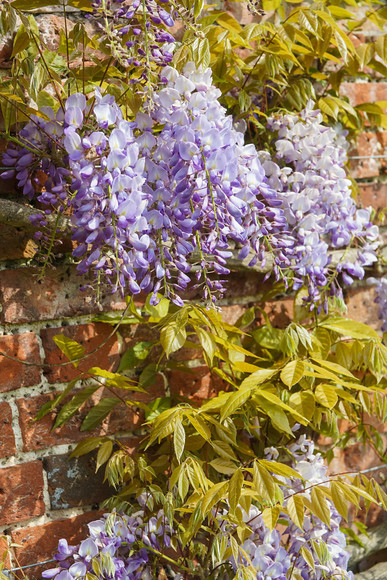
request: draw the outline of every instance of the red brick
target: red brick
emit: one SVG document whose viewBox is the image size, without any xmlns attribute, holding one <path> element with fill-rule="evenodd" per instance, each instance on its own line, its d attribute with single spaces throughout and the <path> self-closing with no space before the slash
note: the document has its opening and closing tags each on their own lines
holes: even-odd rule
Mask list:
<svg viewBox="0 0 387 580">
<path fill-rule="evenodd" d="M 25 386 L 29 386 L 39 383 L 41 379 L 41 368 L 38 366 L 31 366 L 0 356 L 0 392 L 7 392 Z M 18 335 L 6 335 L 0 337 L 0 352 L 19 359 L 39 365 L 41 362 L 39 351 L 39 346 L 35 334 L 31 332 Z"/>
<path fill-rule="evenodd" d="M 219 391 L 228 389 L 226 383 L 213 373 L 211 373 L 205 365 L 191 370 L 191 373 L 187 372 L 175 370 L 168 372 L 168 377 L 171 393 L 178 396 L 191 399 L 194 402 L 200 402 L 206 399 L 217 395 Z"/>
<path fill-rule="evenodd" d="M 4 457 L 11 456 L 16 453 L 15 439 L 12 427 L 12 411 L 8 403 L 4 402 L 0 402 L 0 458 Z"/>
<path fill-rule="evenodd" d="M 39 279 L 39 269 L 33 268 L 26 268 L 5 270 L 0 273 L 0 298 L 3 308 L 1 316 L 4 323 L 17 323 L 76 316 L 97 312 L 97 307 L 94 302 L 95 294 L 93 290 L 82 292 L 81 287 L 88 281 L 76 274 L 75 266 L 66 266 L 46 271 L 43 281 Z M 109 310 L 123 309 L 125 304 L 118 294 L 102 296 L 101 302 L 104 309 Z"/>
<path fill-rule="evenodd" d="M 2 224 L 0 238 L 0 261 L 11 260 L 17 260 L 23 258 L 30 258 L 34 256 L 36 252 L 36 243 L 31 238 L 31 234 L 14 227 Z"/>
<path fill-rule="evenodd" d="M 42 395 L 25 399 L 19 399 L 17 403 L 19 410 L 19 421 L 23 439 L 25 451 L 44 449 L 52 445 L 72 443 L 80 441 L 88 437 L 115 433 L 121 431 L 128 432 L 140 426 L 140 417 L 131 409 L 119 404 L 103 422 L 100 426 L 92 431 L 80 432 L 81 420 L 86 416 L 91 404 L 85 404 L 77 415 L 73 417 L 62 427 L 52 430 L 54 419 L 54 413 L 50 414 L 38 421 L 33 421 L 38 411 L 45 403 L 53 398 L 54 394 L 50 395 Z M 98 391 L 93 398 L 94 403 L 98 401 L 102 392 Z M 105 396 L 110 396 L 105 392 Z"/>
<path fill-rule="evenodd" d="M 361 203 L 364 207 L 372 206 L 375 210 L 380 210 L 387 207 L 387 183 L 377 183 L 363 184 L 358 184 L 359 188 L 359 199 Z"/>
<path fill-rule="evenodd" d="M 387 164 L 387 158 L 378 158 L 375 156 L 383 155 L 387 155 L 387 131 L 381 131 L 376 133 L 366 132 L 358 136 L 356 146 L 350 150 L 349 157 L 358 156 L 368 157 L 364 159 L 350 159 L 350 168 L 352 177 L 357 178 L 361 178 L 374 177 L 385 171 Z"/>
<path fill-rule="evenodd" d="M 98 347 L 103 344 L 111 332 L 112 328 L 110 325 L 99 323 L 95 324 L 91 323 L 82 325 L 50 328 L 41 330 L 41 335 L 42 341 L 45 351 L 45 362 L 49 364 L 56 364 L 68 361 L 67 357 L 63 354 L 54 342 L 53 337 L 62 333 L 69 338 L 81 344 L 85 347 L 85 354 L 90 353 Z M 76 370 L 72 364 L 63 366 L 51 367 L 44 367 L 44 374 L 50 382 L 65 382 L 73 379 L 80 375 L 80 371 L 85 371 L 94 366 L 101 366 L 106 370 L 113 370 L 118 366 L 119 356 L 119 345 L 116 336 L 112 336 L 107 342 L 92 355 L 81 361 Z"/>
<path fill-rule="evenodd" d="M 40 526 L 20 528 L 12 531 L 11 536 L 13 542 L 22 546 L 15 549 L 18 560 L 21 566 L 45 561 L 52 558 L 57 551 L 58 543 L 61 538 L 66 538 L 70 546 L 78 543 L 87 536 L 88 532 L 87 524 L 92 521 L 99 519 L 102 515 L 102 511 L 92 511 L 72 518 L 52 521 Z M 29 578 L 39 578 L 43 569 L 56 567 L 54 562 L 44 567 L 41 566 L 30 570 L 28 573 Z"/>
<path fill-rule="evenodd" d="M 387 82 L 343 82 L 340 87 L 340 91 L 341 95 L 348 97 L 352 106 L 355 106 L 366 103 L 374 103 L 377 101 L 387 101 Z"/>
<path fill-rule="evenodd" d="M 33 517 L 42 515 L 45 511 L 45 505 L 43 499 L 43 481 L 42 464 L 39 460 L 10 467 L 0 469 L 0 525 L 7 525 Z"/>
<path fill-rule="evenodd" d="M 348 307 L 348 318 L 367 324 L 374 328 L 380 328 L 380 323 L 378 320 L 378 305 L 374 302 L 375 296 L 375 292 L 373 287 L 364 286 L 366 287 L 351 288 L 347 289 L 345 293 L 346 302 Z"/>
</svg>

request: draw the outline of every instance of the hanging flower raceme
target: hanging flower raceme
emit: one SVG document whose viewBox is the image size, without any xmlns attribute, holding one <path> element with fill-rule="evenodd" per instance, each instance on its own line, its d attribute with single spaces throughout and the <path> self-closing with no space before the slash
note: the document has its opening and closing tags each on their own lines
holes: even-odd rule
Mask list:
<svg viewBox="0 0 387 580">
<path fill-rule="evenodd" d="M 167 29 L 174 26 L 173 10 L 168 0 L 160 0 L 160 4 L 153 0 L 134 0 L 130 4 L 124 0 L 94 0 L 92 4 L 93 13 L 87 17 L 92 19 L 98 26 L 107 40 L 113 54 L 124 67 L 142 67 L 142 74 L 132 76 L 131 82 L 135 83 L 148 78 L 152 71 L 156 71 L 157 67 L 162 67 L 171 62 L 175 39 Z"/>
<path fill-rule="evenodd" d="M 277 194 L 270 188 L 254 147 L 243 145 L 243 135 L 233 128 L 232 120 L 218 102 L 219 91 L 212 86 L 210 71 L 198 72 L 190 64 L 181 75 L 168 66 L 163 69 L 165 87 L 152 95 L 153 108 L 149 114 L 139 113 L 134 122 L 126 121 L 113 96 L 96 93 L 91 106 L 82 94 L 71 95 L 56 116 L 51 109 L 44 109 L 45 118 L 33 118 L 20 135 L 26 143 L 26 149 L 10 149 L 3 160 L 5 164 L 15 168 L 19 184 L 30 198 L 34 194 L 33 181 L 37 169 L 47 170 L 48 178 L 37 199 L 47 207 L 47 212 L 71 211 L 74 239 L 78 244 L 73 256 L 81 258 L 77 269 L 83 274 L 93 272 L 97 280 L 108 280 L 114 290 L 153 293 L 152 300 L 157 300 L 156 293 L 160 290 L 181 305 L 181 294 L 191 282 L 189 275 L 194 265 L 197 271 L 197 284 L 202 288 L 205 298 L 215 300 L 215 295 L 224 292 L 223 280 L 213 279 L 227 274 L 226 260 L 230 255 L 230 244 L 239 243 L 241 259 L 253 251 L 251 265 L 264 258 L 266 248 L 279 249 L 283 261 L 281 232 L 287 224 Z"/>
<path fill-rule="evenodd" d="M 375 302 L 379 305 L 379 310 L 378 317 L 382 324 L 381 328 L 382 332 L 387 332 L 387 277 L 385 276 L 378 279 L 374 278 L 370 278 L 366 281 L 371 284 L 375 284 L 375 289 L 376 295 Z"/>
<path fill-rule="evenodd" d="M 333 293 L 340 295 L 341 291 L 335 276 L 336 272 L 341 272 L 344 284 L 351 284 L 354 278 L 363 279 L 365 272 L 364 268 L 376 261 L 375 251 L 378 246 L 378 228 L 370 222 L 371 213 L 369 209 L 357 209 L 351 194 L 351 181 L 347 178 L 344 166 L 347 160 L 346 134 L 323 125 L 321 112 L 312 109 L 312 103 L 298 115 L 290 114 L 270 119 L 266 128 L 275 135 L 273 140 L 274 160 L 266 150 L 259 154 L 270 184 L 278 193 L 283 202 L 289 230 L 289 236 L 295 241 L 292 268 L 294 274 L 293 287 L 298 290 L 307 280 L 310 301 L 315 302 L 321 300 L 321 291 L 328 285 Z M 330 252 L 344 249 L 343 257 L 335 268 L 330 267 Z M 353 261 L 346 258 L 345 248 L 358 247 L 357 259 Z"/>
<path fill-rule="evenodd" d="M 290 523 L 286 529 L 277 527 L 271 530 L 266 526 L 260 509 L 253 504 L 247 513 L 241 508 L 243 519 L 251 530 L 251 534 L 238 548 L 238 562 L 234 558 L 234 552 L 224 560 L 219 560 L 214 549 L 212 560 L 213 568 L 218 568 L 221 563 L 229 564 L 236 574 L 240 566 L 253 566 L 257 580 L 287 580 L 289 570 L 293 570 L 293 574 L 305 580 L 325 580 L 337 578 L 352 580 L 353 574 L 347 570 L 349 555 L 346 549 L 345 535 L 339 529 L 340 517 L 331 500 L 327 499 L 326 504 L 330 513 L 330 526 L 311 513 L 305 515 L 303 529 L 297 528 L 285 511 L 280 517 Z M 159 565 L 163 565 L 163 559 L 159 559 L 155 551 L 164 554 L 166 549 L 171 547 L 171 538 L 177 534 L 177 527 L 169 522 L 162 509 L 150 516 L 145 516 L 149 511 L 145 496 L 138 497 L 139 505 L 137 511 L 130 515 L 115 513 L 107 514 L 101 519 L 89 524 L 89 536 L 77 546 L 68 546 L 66 540 L 59 541 L 59 552 L 55 556 L 59 566 L 43 573 L 43 577 L 58 580 L 72 580 L 91 572 L 101 579 L 149 580 Z M 319 484 L 329 485 L 326 466 L 320 454 L 314 454 L 314 442 L 302 436 L 287 449 L 293 457 L 292 467 L 304 479 L 292 480 L 282 477 L 283 483 L 280 487 L 285 497 L 299 496 L 307 500 L 311 500 L 311 490 Z M 224 553 L 229 553 L 230 539 L 236 528 L 227 518 L 228 511 L 216 509 L 213 514 L 226 541 Z M 268 461 L 277 450 L 271 448 L 266 450 Z M 309 556 L 306 560 L 302 548 L 306 548 Z M 285 509 L 289 500 L 284 500 Z M 310 566 L 313 559 L 314 569 Z"/>
</svg>

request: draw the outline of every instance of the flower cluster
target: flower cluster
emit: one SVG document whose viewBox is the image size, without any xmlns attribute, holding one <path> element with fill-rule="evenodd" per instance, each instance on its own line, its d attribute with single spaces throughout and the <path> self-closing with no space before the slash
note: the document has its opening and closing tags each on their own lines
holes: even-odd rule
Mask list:
<svg viewBox="0 0 387 580">
<path fill-rule="evenodd" d="M 284 203 L 284 209 L 288 223 L 289 235 L 295 242 L 292 269 L 294 273 L 293 287 L 298 290 L 307 279 L 310 301 L 319 301 L 322 289 L 328 285 L 333 293 L 341 294 L 335 277 L 336 272 L 341 272 L 344 284 L 351 284 L 354 278 L 363 278 L 365 273 L 364 267 L 376 261 L 375 251 L 378 246 L 378 228 L 370 222 L 370 209 L 357 209 L 351 194 L 351 182 L 346 176 L 344 165 L 347 160 L 347 146 L 344 133 L 322 125 L 322 115 L 310 105 L 298 115 L 290 114 L 269 120 L 267 129 L 275 134 L 273 141 L 274 158 L 266 151 L 260 152 L 260 157 L 270 184 L 279 194 Z M 330 251 L 348 248 L 353 245 L 358 247 L 357 260 L 349 260 L 344 250 L 342 259 L 334 269 L 330 267 Z"/>
<path fill-rule="evenodd" d="M 282 519 L 288 520 L 289 524 L 285 531 L 275 528 L 271 531 L 264 523 L 260 509 L 252 505 L 248 513 L 243 511 L 243 519 L 252 530 L 252 534 L 241 546 L 243 550 L 257 571 L 257 580 L 265 580 L 270 579 L 287 580 L 289 569 L 305 580 L 319 580 L 338 577 L 347 580 L 352 580 L 353 574 L 347 570 L 349 555 L 345 548 L 346 544 L 345 536 L 339 529 L 341 518 L 332 502 L 327 500 L 330 512 L 330 528 L 313 514 L 305 514 L 303 529 L 301 530 L 292 522 L 286 513 L 280 515 Z M 329 485 L 326 466 L 320 454 L 314 454 L 314 443 L 303 435 L 297 441 L 289 446 L 288 450 L 293 458 L 292 468 L 304 478 L 298 482 L 285 478 L 277 478 L 283 480 L 282 493 L 289 498 L 295 493 L 309 500 L 311 496 L 311 487 L 322 483 Z M 314 562 L 314 572 L 304 558 L 301 549 L 303 547 L 307 548 Z M 274 448 L 265 449 L 267 459 L 277 459 L 278 451 Z M 244 565 L 250 564 L 243 555 L 241 559 Z M 237 570 L 237 563 L 232 559 L 233 569 Z M 283 504 L 286 508 L 287 501 Z"/>
<path fill-rule="evenodd" d="M 170 67 L 163 68 L 165 87 L 152 95 L 154 106 L 150 114 L 139 113 L 134 122 L 126 121 L 113 96 L 96 93 L 92 107 L 81 93 L 68 98 L 63 111 L 42 110 L 46 118 L 34 118 L 25 128 L 21 136 L 29 150 L 10 149 L 3 159 L 4 164 L 15 168 L 18 181 L 27 197 L 34 194 L 33 177 L 39 167 L 49 175 L 38 198 L 51 211 L 72 211 L 73 239 L 78 243 L 73 255 L 81 260 L 77 269 L 83 274 L 93 270 L 97 279 L 108 279 L 113 290 L 129 288 L 130 293 L 152 292 L 155 300 L 160 288 L 178 304 L 182 303 L 179 297 L 191 281 L 189 274 L 196 259 L 196 283 L 202 286 L 205 298 L 212 299 L 224 290 L 223 280 L 213 280 L 213 274 L 222 276 L 229 273 L 225 261 L 230 255 L 230 244 L 240 244 L 240 259 L 253 252 L 251 265 L 262 259 L 268 247 L 277 251 L 276 260 L 283 263 L 288 243 L 280 234 L 287 224 L 281 207 L 282 202 L 268 183 L 254 147 L 243 145 L 243 135 L 235 129 L 218 101 L 219 91 L 212 85 L 210 69 L 200 73 L 189 64 L 182 75 Z"/>
<path fill-rule="evenodd" d="M 379 314 L 378 316 L 382 323 L 381 328 L 382 332 L 387 332 L 387 277 L 383 277 L 378 279 L 373 278 L 369 278 L 368 281 L 371 284 L 375 284 L 376 288 L 376 296 L 375 301 L 379 307 Z"/>
<path fill-rule="evenodd" d="M 126 67 L 143 67 L 142 73 L 131 78 L 132 83 L 138 82 L 149 77 L 150 71 L 153 64 L 157 67 L 163 67 L 172 60 L 172 53 L 175 40 L 167 29 L 174 25 L 173 11 L 168 6 L 168 0 L 160 0 L 163 5 L 159 5 L 155 0 L 134 0 L 129 4 L 124 0 L 94 0 L 92 4 L 93 10 L 92 17 L 108 40 L 113 55 Z"/>
<path fill-rule="evenodd" d="M 240 546 L 240 561 L 236 562 L 232 554 L 227 560 L 236 573 L 240 564 L 251 565 L 255 568 L 257 580 L 286 580 L 289 569 L 305 580 L 319 580 L 333 578 L 352 580 L 353 574 L 347 571 L 349 555 L 346 550 L 345 536 L 339 529 L 340 517 L 331 501 L 327 500 L 331 516 L 329 527 L 312 514 L 306 515 L 302 531 L 284 513 L 282 517 L 290 522 L 288 528 L 282 531 L 275 527 L 272 531 L 265 525 L 259 507 L 252 505 L 248 513 L 243 510 L 243 518 L 251 530 L 251 534 Z M 159 552 L 171 546 L 171 538 L 174 533 L 162 510 L 146 519 L 146 496 L 139 496 L 140 509 L 130 516 L 113 512 L 96 521 L 89 524 L 89 537 L 76 546 L 68 546 L 66 540 L 59 541 L 59 552 L 55 557 L 59 566 L 43 573 L 43 577 L 58 580 L 71 580 L 85 576 L 88 571 L 94 571 L 97 577 L 127 580 L 150 579 L 155 565 L 155 550 Z M 284 477 L 282 491 L 287 498 L 296 493 L 310 500 L 311 487 L 321 483 L 327 484 L 327 469 L 320 454 L 314 454 L 314 442 L 301 436 L 296 443 L 290 445 L 288 449 L 294 458 L 293 467 L 303 478 L 298 484 Z M 218 514 L 220 528 L 227 539 L 235 526 Z M 306 547 L 314 561 L 314 572 L 303 556 L 302 546 Z M 271 448 L 266 450 L 268 459 L 279 452 Z M 222 562 L 216 561 L 216 567 Z"/>
<path fill-rule="evenodd" d="M 162 511 L 148 519 L 145 518 L 144 505 L 144 498 L 138 498 L 142 507 L 130 516 L 114 512 L 88 524 L 89 536 L 78 545 L 70 547 L 65 539 L 59 541 L 58 552 L 54 557 L 58 563 L 58 567 L 42 572 L 43 578 L 55 578 L 55 580 L 73 580 L 86 577 L 87 573 L 92 573 L 93 577 L 126 580 L 150 580 L 153 576 L 153 550 L 159 551 L 170 546 L 171 538 L 170 526 L 166 521 Z"/>
</svg>

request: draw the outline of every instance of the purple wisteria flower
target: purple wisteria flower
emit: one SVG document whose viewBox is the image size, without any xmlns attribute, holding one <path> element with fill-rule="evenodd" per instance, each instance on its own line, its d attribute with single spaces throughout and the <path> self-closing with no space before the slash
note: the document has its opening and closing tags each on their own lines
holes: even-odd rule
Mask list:
<svg viewBox="0 0 387 580">
<path fill-rule="evenodd" d="M 81 274 L 93 273 L 96 279 L 108 281 L 113 289 L 134 294 L 141 292 L 152 293 L 152 301 L 156 301 L 159 290 L 179 305 L 183 304 L 180 295 L 191 283 L 190 272 L 196 271 L 196 284 L 209 301 L 225 291 L 223 277 L 229 273 L 226 264 L 232 246 L 239 243 L 241 259 L 253 252 L 251 265 L 263 259 L 268 246 L 277 251 L 276 259 L 282 263 L 287 249 L 280 235 L 286 224 L 281 201 L 268 183 L 254 147 L 243 143 L 243 135 L 237 131 L 218 100 L 220 93 L 212 84 L 210 70 L 198 71 L 189 64 L 182 75 L 170 67 L 164 67 L 164 87 L 152 95 L 153 108 L 149 114 L 140 112 L 132 123 L 125 119 L 113 96 L 96 91 L 92 108 L 81 93 L 67 98 L 63 112 L 46 111 L 47 118 L 26 124 L 22 137 L 31 151 L 10 149 L 4 159 L 5 164 L 16 168 L 17 180 L 28 197 L 34 196 L 33 178 L 35 169 L 45 169 L 49 176 L 37 199 L 47 207 L 47 212 L 71 212 L 74 240 L 78 243 L 73 255 L 79 259 L 78 269 Z"/>
<path fill-rule="evenodd" d="M 384 277 L 378 279 L 374 278 L 369 278 L 367 283 L 375 284 L 376 297 L 375 300 L 379 307 L 379 312 L 378 316 L 382 324 L 381 328 L 382 332 L 387 332 L 387 276 L 382 276 Z"/>
<path fill-rule="evenodd" d="M 92 0 L 93 14 L 86 16 L 96 22 L 103 34 L 102 38 L 106 38 L 113 54 L 124 67 L 142 67 L 141 73 L 132 77 L 131 82 L 135 83 L 148 79 L 150 74 L 156 72 L 158 67 L 163 67 L 172 61 L 175 39 L 167 29 L 174 26 L 174 11 L 168 0 L 160 0 L 162 5 L 152 0 L 134 0 L 129 4 L 124 0 Z"/>
<path fill-rule="evenodd" d="M 340 295 L 341 291 L 336 279 L 336 272 L 340 272 L 345 285 L 351 284 L 354 278 L 363 279 L 365 272 L 364 268 L 377 260 L 375 252 L 378 246 L 378 228 L 371 223 L 371 209 L 357 209 L 351 194 L 351 181 L 347 178 L 344 166 L 347 160 L 346 132 L 323 126 L 321 113 L 310 105 L 298 115 L 290 114 L 270 119 L 267 129 L 274 134 L 273 145 L 275 150 L 274 159 L 264 150 L 259 155 L 272 188 L 276 190 L 283 201 L 289 234 L 294 243 L 293 249 L 292 268 L 294 274 L 293 289 L 299 289 L 306 281 L 312 303 L 320 300 L 322 291 L 328 285 L 331 292 Z M 330 251 L 344 249 L 351 246 L 358 248 L 357 259 L 353 261 L 343 258 L 332 272 Z"/>
<path fill-rule="evenodd" d="M 73 580 L 84 577 L 89 573 L 101 579 L 134 580 L 150 580 L 153 576 L 153 549 L 162 550 L 170 546 L 171 536 L 171 529 L 162 511 L 146 521 L 144 509 L 139 506 L 139 510 L 130 516 L 114 512 L 88 524 L 89 536 L 76 546 L 68 546 L 67 540 L 60 540 L 58 552 L 54 557 L 58 562 L 58 566 L 42 573 L 43 578 L 55 578 L 55 580 Z"/>
</svg>

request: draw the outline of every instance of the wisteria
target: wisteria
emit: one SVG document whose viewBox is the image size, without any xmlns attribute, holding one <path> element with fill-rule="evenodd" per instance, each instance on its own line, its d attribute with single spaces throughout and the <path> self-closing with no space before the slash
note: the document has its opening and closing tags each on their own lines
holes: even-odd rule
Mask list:
<svg viewBox="0 0 387 580">
<path fill-rule="evenodd" d="M 347 160 L 347 150 L 346 133 L 323 125 L 321 113 L 310 105 L 299 114 L 288 114 L 270 119 L 267 128 L 273 134 L 273 158 L 268 151 L 261 151 L 259 155 L 271 186 L 283 201 L 290 236 L 294 241 L 294 249 L 292 269 L 294 274 L 293 288 L 297 289 L 307 282 L 311 302 L 319 301 L 323 289 L 328 286 L 330 291 L 337 294 L 342 293 L 334 274 L 341 271 L 343 284 L 350 285 L 354 278 L 363 279 L 365 272 L 364 268 L 377 260 L 375 252 L 378 246 L 378 228 L 371 223 L 371 211 L 367 209 L 357 209 L 351 194 L 351 181 L 347 178 L 344 166 Z M 334 270 L 330 266 L 330 251 L 343 248 L 343 256 Z M 358 247 L 357 260 L 349 260 L 344 250 L 351 246 Z"/>
<path fill-rule="evenodd" d="M 254 147 L 243 143 L 243 135 L 235 129 L 218 100 L 220 92 L 212 86 L 210 69 L 200 73 L 189 64 L 182 75 L 170 67 L 164 67 L 165 88 L 153 94 L 154 106 L 150 114 L 140 112 L 133 123 L 126 121 L 113 96 L 96 93 L 93 107 L 88 106 L 83 94 L 75 94 L 67 99 L 64 113 L 60 110 L 56 115 L 49 109 L 42 110 L 49 120 L 37 118 L 26 125 L 21 135 L 29 149 L 9 149 L 3 164 L 15 167 L 18 183 L 29 198 L 34 194 L 33 178 L 39 168 L 49 174 L 38 200 L 47 206 L 47 211 L 72 211 L 73 238 L 78 244 L 73 256 L 81 259 L 77 269 L 83 274 L 93 271 L 97 279 L 108 279 L 113 290 L 128 288 L 133 295 L 142 291 L 155 295 L 160 289 L 180 305 L 180 294 L 189 286 L 192 267 L 196 264 L 197 282 L 207 300 L 224 291 L 223 278 L 213 280 L 212 273 L 222 277 L 229 272 L 226 265 L 231 243 L 240 244 L 240 259 L 253 252 L 251 265 L 262 259 L 268 247 L 277 250 L 276 260 L 286 260 L 287 242 L 283 243 L 279 234 L 286 226 L 286 220 L 276 193 L 268 184 Z M 154 127 L 161 124 L 163 128 L 156 134 Z"/>
<path fill-rule="evenodd" d="M 379 312 L 378 316 L 382 324 L 381 328 L 382 332 L 387 332 L 387 277 L 383 277 L 378 279 L 374 278 L 369 278 L 368 283 L 375 285 L 376 296 L 375 301 L 379 307 Z"/>
<path fill-rule="evenodd" d="M 139 505 L 131 515 L 116 513 L 105 514 L 103 518 L 89 524 L 89 536 L 77 546 L 68 546 L 66 539 L 59 542 L 59 550 L 55 557 L 59 566 L 43 573 L 43 577 L 58 580 L 73 580 L 92 571 L 100 578 L 139 580 L 152 578 L 155 567 L 165 565 L 161 556 L 171 545 L 171 538 L 174 534 L 174 526 L 166 518 L 162 509 L 147 519 L 147 497 L 143 495 L 138 498 Z M 333 578 L 352 580 L 353 574 L 347 570 L 349 554 L 346 550 L 345 536 L 339 529 L 340 517 L 332 502 L 328 500 L 331 519 L 329 527 L 313 514 L 306 514 L 303 532 L 284 513 L 282 517 L 290 521 L 287 529 L 270 529 L 265 525 L 259 507 L 252 505 L 247 513 L 243 511 L 243 519 L 251 530 L 251 534 L 240 546 L 240 561 L 236 562 L 233 555 L 227 560 L 236 573 L 240 564 L 253 566 L 258 580 L 287 580 L 289 570 L 305 580 L 319 580 Z M 283 478 L 282 490 L 286 498 L 295 493 L 310 500 L 311 487 L 323 483 L 329 486 L 326 466 L 320 454 L 314 452 L 314 443 L 303 435 L 287 449 L 293 457 L 293 467 L 303 479 L 296 484 L 294 480 Z M 227 539 L 232 534 L 234 526 L 226 521 L 221 514 L 217 514 L 220 528 Z M 301 549 L 307 547 L 314 563 L 314 571 L 304 558 Z M 277 451 L 271 448 L 266 450 L 266 456 L 269 460 Z"/>
<path fill-rule="evenodd" d="M 157 72 L 157 67 L 162 67 L 171 62 L 175 39 L 167 29 L 174 26 L 173 8 L 169 4 L 168 0 L 161 0 L 162 6 L 152 0 L 135 0 L 129 4 L 124 0 L 95 0 L 92 4 L 93 14 L 89 16 L 98 26 L 108 41 L 113 54 L 124 67 L 140 67 L 140 75 L 133 75 L 130 83 L 137 83 L 143 80 L 149 80 L 150 72 Z"/>
<path fill-rule="evenodd" d="M 88 572 L 96 574 L 98 578 L 130 580 L 149 580 L 153 577 L 154 557 L 154 551 L 169 547 L 171 542 L 171 529 L 162 511 L 147 519 L 144 510 L 145 499 L 142 497 L 137 511 L 130 516 L 114 512 L 88 524 L 89 536 L 77 546 L 69 546 L 65 538 L 59 541 L 58 552 L 55 556 L 59 566 L 41 573 L 44 578 L 50 578 L 55 577 L 56 580 L 74 580 L 81 577 L 85 577 Z"/>
<path fill-rule="evenodd" d="M 189 63 L 181 74 L 168 65 L 163 68 L 162 87 L 150 96 L 151 103 L 129 123 L 112 95 L 102 96 L 98 88 L 92 101 L 77 93 L 70 96 L 56 114 L 49 108 L 42 108 L 43 117 L 33 117 L 20 133 L 24 148 L 9 148 L 3 159 L 4 164 L 15 168 L 18 184 L 29 199 L 39 187 L 38 168 L 47 177 L 37 199 L 46 206 L 46 213 L 72 213 L 73 239 L 78 244 L 74 252 L 80 274 L 93 273 L 96 282 L 108 281 L 113 291 L 151 293 L 155 302 L 159 291 L 170 297 L 178 306 L 182 304 L 181 295 L 192 282 L 192 272 L 196 271 L 196 283 L 205 299 L 214 300 L 225 291 L 224 276 L 228 274 L 227 262 L 232 247 L 239 246 L 239 259 L 251 255 L 250 265 L 265 261 L 265 251 L 274 255 L 274 274 L 296 290 L 307 284 L 310 304 L 326 302 L 328 293 L 341 295 L 336 273 L 341 273 L 344 285 L 364 276 L 364 268 L 376 260 L 378 228 L 370 222 L 370 210 L 356 208 L 344 167 L 346 159 L 345 135 L 323 125 L 321 114 L 309 107 L 298 115 L 287 115 L 269 120 L 268 129 L 274 133 L 274 158 L 266 150 L 257 153 L 253 145 L 244 145 L 244 138 L 219 102 L 220 91 L 213 86 L 210 69 L 199 71 Z M 337 266 L 331 267 L 331 251 L 343 249 L 343 254 Z M 358 245 L 357 259 L 351 260 L 346 256 L 350 245 Z M 42 227 L 46 225 L 44 218 L 38 218 Z"/>
</svg>

